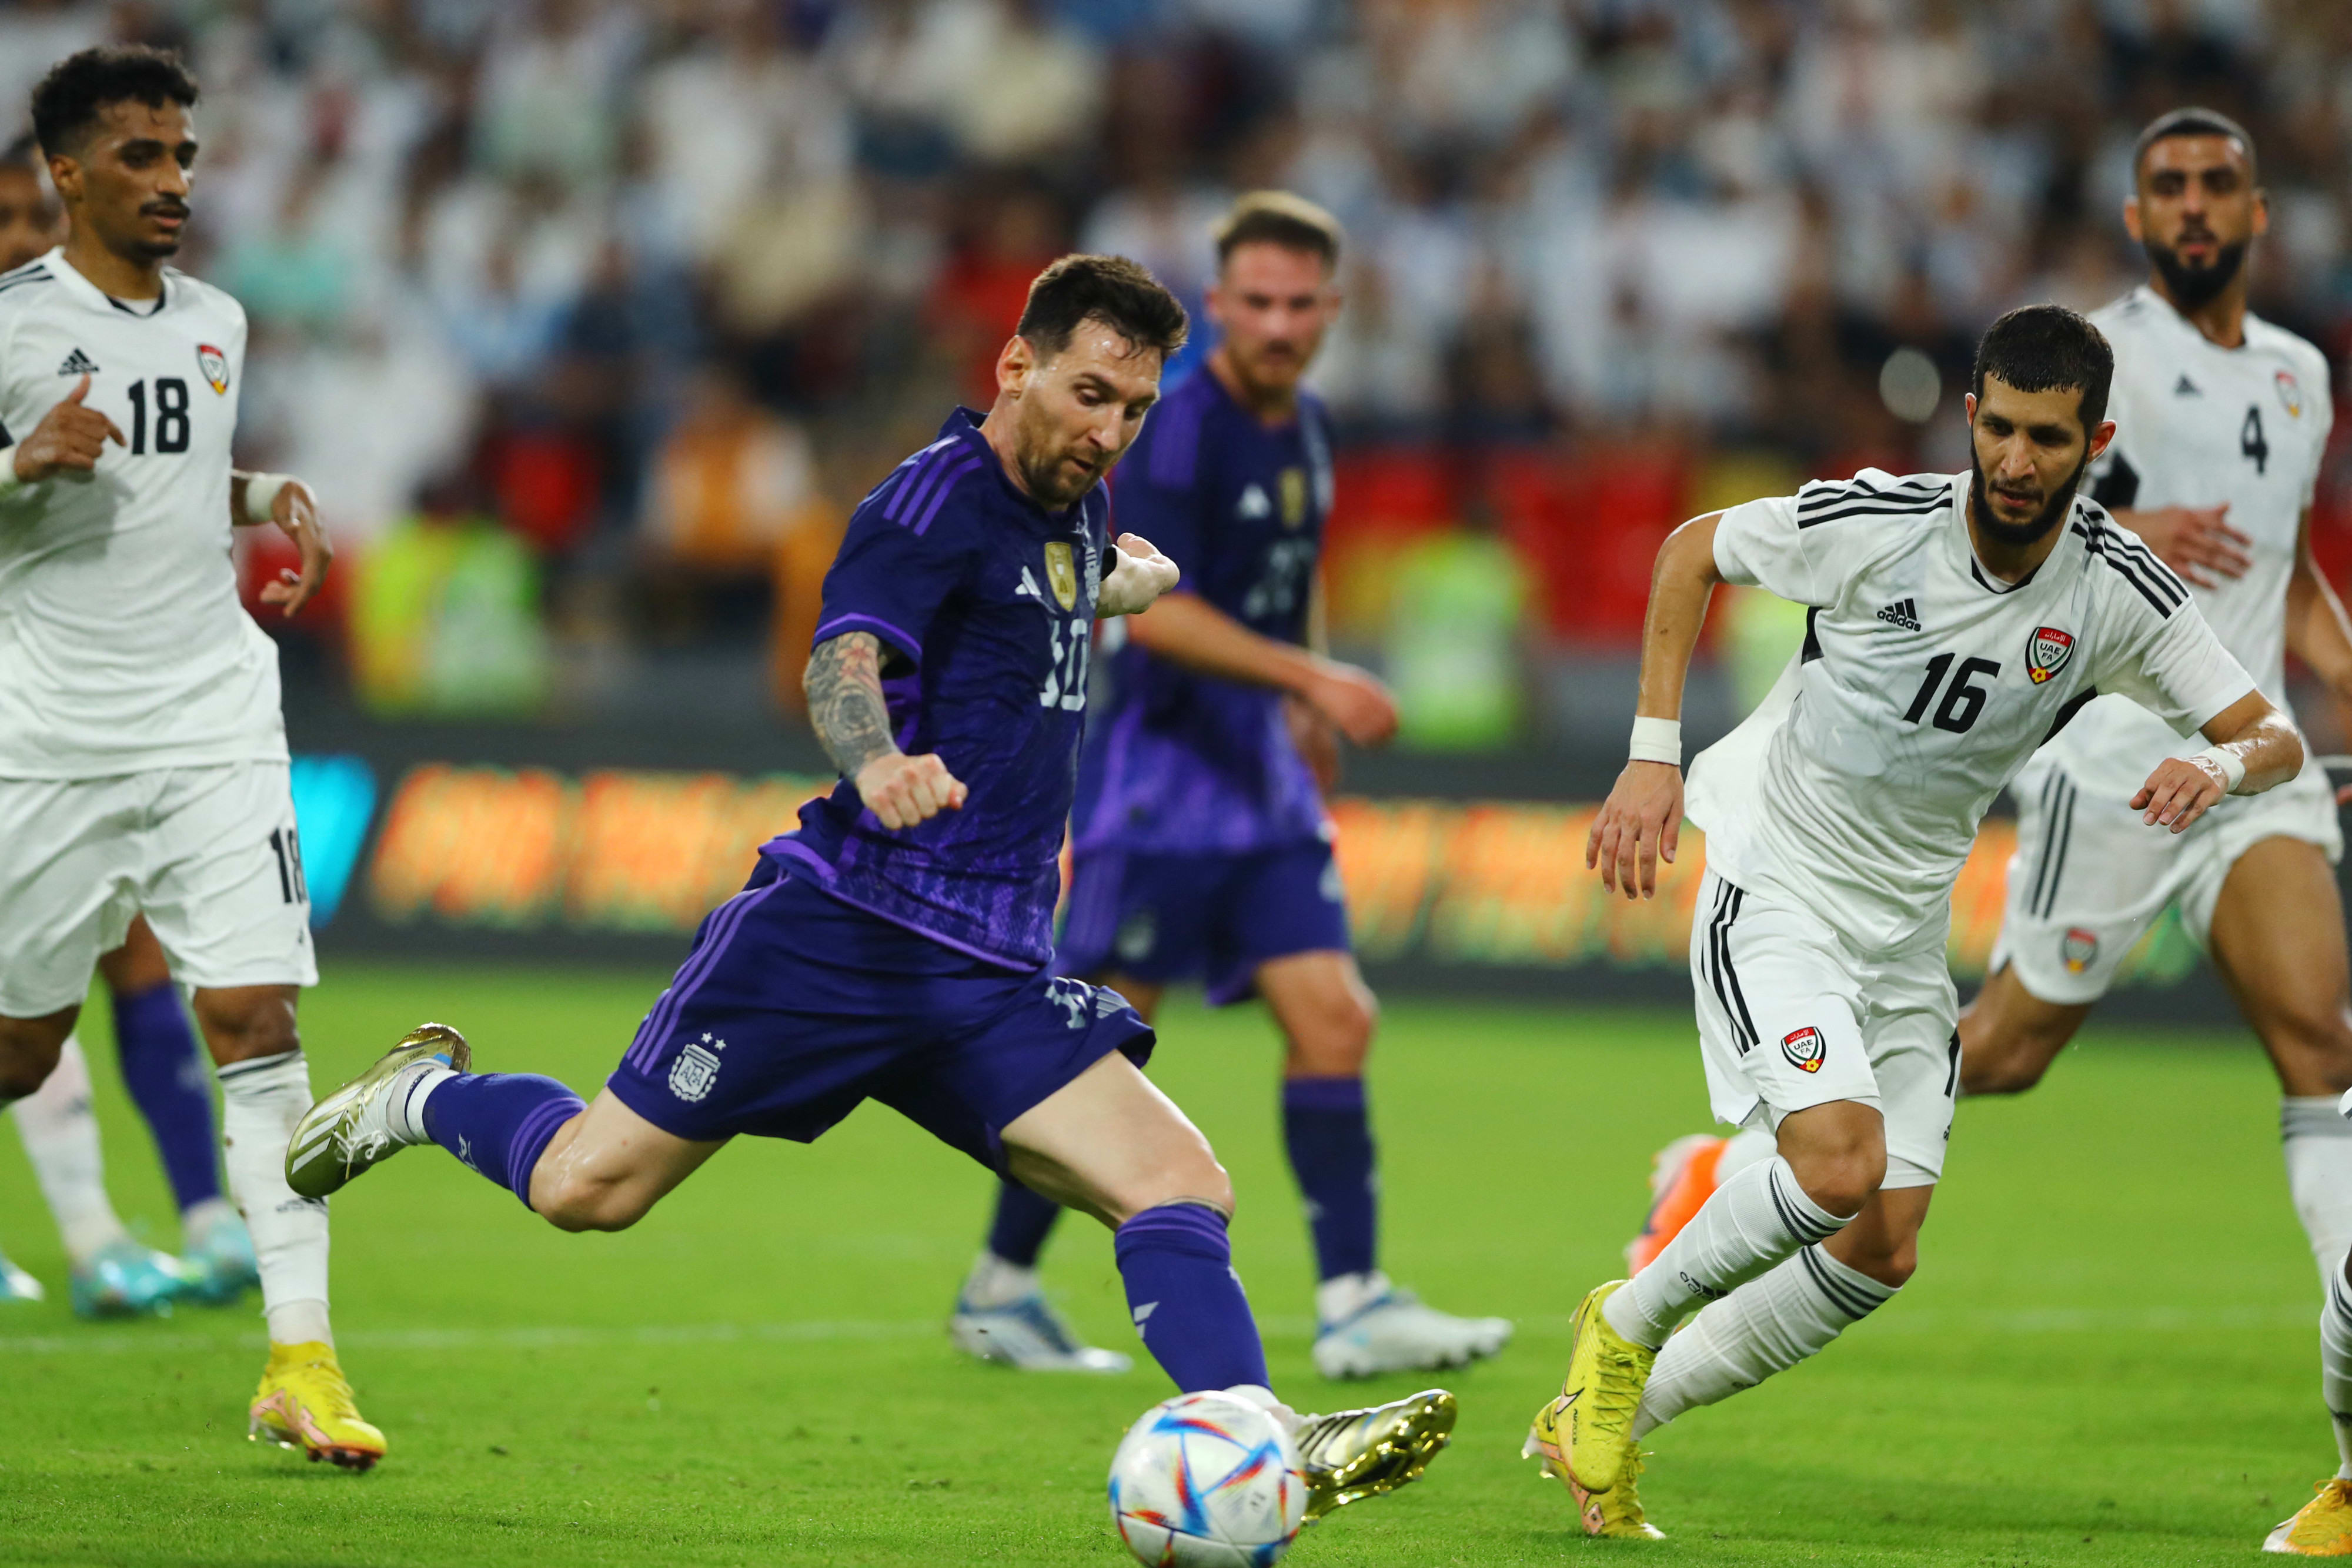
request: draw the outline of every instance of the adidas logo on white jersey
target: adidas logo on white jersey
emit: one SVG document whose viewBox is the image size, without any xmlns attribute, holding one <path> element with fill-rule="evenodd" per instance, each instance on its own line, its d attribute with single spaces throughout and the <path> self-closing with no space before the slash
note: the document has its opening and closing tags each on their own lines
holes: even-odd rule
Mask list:
<svg viewBox="0 0 2352 1568">
<path fill-rule="evenodd" d="M 100 373 L 100 367 L 78 348 L 74 348 L 56 372 L 60 376 L 94 375 Z"/>
<path fill-rule="evenodd" d="M 1915 632 L 1921 630 L 1913 598 L 1906 598 L 1887 605 L 1877 612 L 1876 618 L 1905 630 Z"/>
<path fill-rule="evenodd" d="M 2176 396 L 2201 396 L 2201 391 L 2184 371 L 2179 378 L 2173 390 Z"/>
</svg>

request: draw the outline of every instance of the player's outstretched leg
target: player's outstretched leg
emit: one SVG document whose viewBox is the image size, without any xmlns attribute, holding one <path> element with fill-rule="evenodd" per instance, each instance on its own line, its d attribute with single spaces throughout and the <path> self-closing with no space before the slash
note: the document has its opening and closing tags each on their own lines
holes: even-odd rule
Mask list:
<svg viewBox="0 0 2352 1568">
<path fill-rule="evenodd" d="M 99 961 L 110 994 L 120 1067 L 126 1087 L 150 1129 L 182 1216 L 181 1263 L 189 1278 L 188 1297 L 211 1304 L 228 1304 L 260 1282 L 249 1231 L 222 1191 L 220 1142 L 204 1059 L 158 941 L 142 918 L 134 920 L 124 946 Z"/>
<path fill-rule="evenodd" d="M 2315 1556 L 2352 1556 L 2352 1257 L 2347 1257 L 2330 1270 L 2320 1323 L 2323 1403 L 2331 1415 L 2340 1463 L 2337 1473 L 2319 1483 L 2313 1500 L 2273 1530 L 2263 1543 L 2265 1552 Z"/>
<path fill-rule="evenodd" d="M 1410 1291 L 1394 1287 L 1377 1262 L 1379 1177 L 1363 1074 L 1377 1020 L 1377 1006 L 1349 952 L 1326 949 L 1287 954 L 1257 965 L 1254 977 L 1287 1043 L 1281 1108 L 1286 1152 L 1306 1206 L 1318 1270 L 1318 1333 L 1312 1354 L 1318 1371 L 1333 1379 L 1456 1366 L 1497 1353 L 1509 1340 L 1513 1325 L 1506 1319 L 1463 1317 L 1435 1310 Z"/>
<path fill-rule="evenodd" d="M 1418 1479 L 1449 1439 L 1456 1414 L 1452 1394 L 1435 1388 L 1373 1408 L 1299 1416 L 1270 1392 L 1261 1341 L 1233 1264 L 1228 1223 L 1233 1203 L 1229 1182 L 1200 1132 L 1125 1057 L 1114 1051 L 1004 1128 L 1003 1139 L 1011 1173 L 1033 1188 L 1094 1215 L 1115 1228 L 1115 1251 L 1139 1335 L 1181 1391 L 1232 1391 L 1260 1404 L 1293 1427 L 1308 1482 L 1310 1519 Z"/>
<path fill-rule="evenodd" d="M 1131 1359 L 1117 1352 L 1085 1344 L 1046 1298 L 1035 1270 L 1040 1251 L 1061 1211 L 1060 1206 L 1010 1180 L 1001 1182 L 988 1240 L 960 1291 L 949 1329 L 956 1346 L 980 1358 L 1023 1370 L 1118 1374 L 1130 1369 Z"/>
<path fill-rule="evenodd" d="M 1793 1113 L 1780 1124 L 1780 1153 L 1754 1164 L 1723 1185 L 1648 1269 L 1630 1281 L 1606 1282 L 1586 1294 L 1573 1319 L 1570 1364 L 1559 1396 L 1538 1413 L 1527 1448 L 1586 1493 L 1605 1494 L 1615 1489 L 1633 1449 L 1633 1425 L 1660 1347 L 1695 1304 L 1724 1296 L 1843 1228 L 1876 1190 L 1886 1171 L 1883 1122 L 1874 1107 L 1841 1100 Z"/>
<path fill-rule="evenodd" d="M 16 1103 L 14 1113 L 41 1189 L 56 1220 L 71 1265 L 71 1303 L 76 1315 L 85 1319 L 169 1314 L 190 1283 L 178 1260 L 133 1240 L 115 1212 L 105 1189 L 99 1129 L 91 1102 L 91 1081 L 79 1040 L 69 1036 L 61 1048 L 57 1066 L 38 1092 Z"/>
</svg>

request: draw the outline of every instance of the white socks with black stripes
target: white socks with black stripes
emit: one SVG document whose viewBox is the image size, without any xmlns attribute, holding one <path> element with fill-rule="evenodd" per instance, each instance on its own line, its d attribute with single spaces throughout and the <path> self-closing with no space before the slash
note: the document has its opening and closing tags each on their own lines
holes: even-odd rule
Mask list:
<svg viewBox="0 0 2352 1568">
<path fill-rule="evenodd" d="M 1819 1353 L 1849 1326 L 1890 1300 L 1895 1290 L 1830 1257 L 1820 1246 L 1808 1246 L 1776 1268 L 1706 1307 L 1662 1349 L 1640 1402 L 1632 1431 L 1636 1440 L 1687 1410 L 1720 1401 Z"/>
<path fill-rule="evenodd" d="M 1660 1346 L 1696 1303 L 1722 1300 L 1741 1285 L 1770 1270 L 1799 1251 L 1836 1233 L 1853 1218 L 1829 1214 L 1807 1197 L 1786 1160 L 1775 1153 L 1726 1180 L 1651 1264 L 1605 1300 L 1601 1309 L 1611 1326 L 1623 1338 L 1652 1347 Z"/>
</svg>

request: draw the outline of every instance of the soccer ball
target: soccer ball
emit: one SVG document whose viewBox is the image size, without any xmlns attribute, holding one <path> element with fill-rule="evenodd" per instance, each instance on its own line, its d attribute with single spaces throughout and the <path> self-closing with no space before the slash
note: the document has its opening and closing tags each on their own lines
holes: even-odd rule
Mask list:
<svg viewBox="0 0 2352 1568">
<path fill-rule="evenodd" d="M 1264 1568 L 1280 1560 L 1301 1528 L 1307 1490 L 1297 1451 L 1288 1433 L 1265 1409 L 1225 1393 L 1195 1393 L 1171 1398 L 1146 1413 L 1127 1434 L 1113 1458 L 1108 1488 L 1111 1512 L 1121 1538 L 1139 1561 L 1154 1568 Z"/>
</svg>

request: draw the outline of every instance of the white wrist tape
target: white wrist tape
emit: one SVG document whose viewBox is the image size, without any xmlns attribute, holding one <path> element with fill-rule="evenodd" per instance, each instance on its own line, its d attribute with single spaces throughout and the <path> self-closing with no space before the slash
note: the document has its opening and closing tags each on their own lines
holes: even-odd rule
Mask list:
<svg viewBox="0 0 2352 1568">
<path fill-rule="evenodd" d="M 245 493 L 245 510 L 247 517 L 254 523 L 268 523 L 273 521 L 274 503 L 278 494 L 291 479 L 290 476 L 273 473 L 256 473 L 248 476 Z"/>
<path fill-rule="evenodd" d="M 2237 793 L 2243 782 L 2246 773 L 2246 767 L 2242 758 L 2234 751 L 2216 745 L 2193 755 L 2189 760 L 2211 764 L 2220 769 L 2224 784 L 2225 792 Z"/>
<path fill-rule="evenodd" d="M 1681 727 L 1679 720 L 1637 716 L 1633 721 L 1629 755 L 1630 759 L 1655 762 L 1679 767 L 1682 759 Z"/>
</svg>

